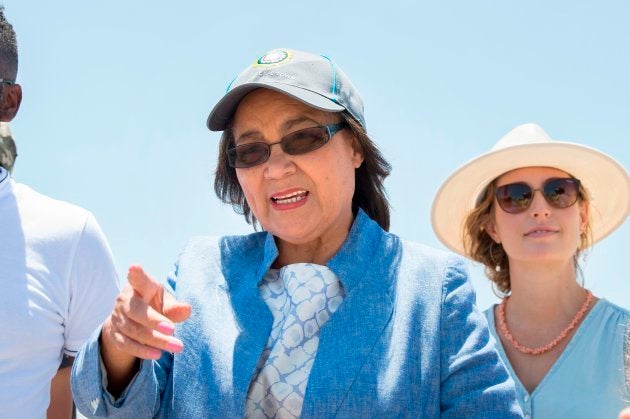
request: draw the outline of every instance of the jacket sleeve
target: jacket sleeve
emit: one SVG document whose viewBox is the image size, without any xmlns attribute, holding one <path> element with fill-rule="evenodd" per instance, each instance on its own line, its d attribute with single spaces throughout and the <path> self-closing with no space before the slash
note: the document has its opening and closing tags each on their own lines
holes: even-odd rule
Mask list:
<svg viewBox="0 0 630 419">
<path fill-rule="evenodd" d="M 101 327 L 99 327 L 80 350 L 74 362 L 71 377 L 71 383 L 73 398 L 78 410 L 87 417 L 130 418 L 148 418 L 158 415 L 164 394 L 169 392 L 171 384 L 171 370 L 173 362 L 173 354 L 164 351 L 160 360 L 142 360 L 140 369 L 120 396 L 116 399 L 106 390 L 107 386 L 106 371 L 100 356 L 100 341 Z M 175 272 L 168 277 L 164 291 L 174 293 L 175 289 L 177 269 L 177 264 Z"/>
<path fill-rule="evenodd" d="M 116 399 L 106 391 L 107 383 L 104 367 L 101 360 L 99 340 L 101 328 L 98 329 L 80 350 L 72 368 L 71 382 L 73 398 L 78 410 L 84 415 L 88 417 L 128 418 L 133 417 L 143 418 L 154 417 L 158 412 L 161 402 L 161 396 L 166 385 L 172 362 L 172 354 L 165 352 L 159 361 L 143 360 L 140 369 L 120 397 Z"/>
<path fill-rule="evenodd" d="M 522 414 L 517 402 L 514 384 L 497 353 L 494 340 L 490 335 L 485 318 L 475 305 L 475 296 L 462 259 L 453 257 L 446 269 L 442 292 L 441 329 L 441 384 L 440 395 L 442 416 L 457 418 L 461 417 L 474 418 L 520 418 Z"/>
</svg>

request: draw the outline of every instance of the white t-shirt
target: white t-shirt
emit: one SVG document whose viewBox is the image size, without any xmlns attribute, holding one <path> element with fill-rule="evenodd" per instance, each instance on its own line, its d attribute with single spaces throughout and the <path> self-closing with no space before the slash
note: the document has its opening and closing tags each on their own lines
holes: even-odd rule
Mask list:
<svg viewBox="0 0 630 419">
<path fill-rule="evenodd" d="M 43 418 L 49 405 L 50 382 L 57 371 L 64 353 L 73 356 L 111 311 L 120 287 L 110 249 L 100 228 L 91 213 L 76 206 L 49 198 L 13 181 L 4 169 L 0 168 L 0 418 Z"/>
</svg>

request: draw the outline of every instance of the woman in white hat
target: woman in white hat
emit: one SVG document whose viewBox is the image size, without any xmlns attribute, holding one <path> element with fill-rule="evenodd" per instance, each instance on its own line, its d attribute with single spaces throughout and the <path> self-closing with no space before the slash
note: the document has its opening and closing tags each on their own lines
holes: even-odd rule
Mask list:
<svg viewBox="0 0 630 419">
<path fill-rule="evenodd" d="M 630 177 L 624 167 L 606 154 L 582 145 L 552 140 L 537 124 L 525 124 L 517 127 L 500 140 L 491 151 L 467 163 L 450 176 L 436 194 L 432 211 L 433 228 L 440 240 L 450 249 L 485 265 L 487 275 L 503 298 L 502 302 L 485 312 L 491 330 L 498 342 L 499 352 L 516 383 L 519 402 L 526 417 L 616 417 L 628 399 L 624 370 L 624 336 L 630 312 L 595 296 L 579 282 L 578 256 L 592 244 L 604 238 L 624 222 L 630 210 Z"/>
</svg>

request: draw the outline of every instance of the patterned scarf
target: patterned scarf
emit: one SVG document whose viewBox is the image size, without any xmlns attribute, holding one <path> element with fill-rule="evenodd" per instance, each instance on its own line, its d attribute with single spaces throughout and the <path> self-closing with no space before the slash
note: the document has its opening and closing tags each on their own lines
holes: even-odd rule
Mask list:
<svg viewBox="0 0 630 419">
<path fill-rule="evenodd" d="M 0 166 L 4 167 L 7 171 L 12 172 L 15 160 L 17 156 L 17 151 L 15 143 L 12 136 L 10 128 L 8 123 L 2 122 L 0 124 Z"/>
</svg>

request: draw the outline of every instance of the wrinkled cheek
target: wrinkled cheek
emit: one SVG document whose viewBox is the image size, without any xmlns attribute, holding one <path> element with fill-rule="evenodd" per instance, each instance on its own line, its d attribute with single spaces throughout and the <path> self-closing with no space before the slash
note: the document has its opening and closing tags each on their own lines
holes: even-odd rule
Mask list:
<svg viewBox="0 0 630 419">
<path fill-rule="evenodd" d="M 237 178 L 242 191 L 243 191 L 244 197 L 254 216 L 260 221 L 261 213 L 260 205 L 259 199 L 256 199 L 256 191 L 257 189 L 254 184 L 250 180 L 250 176 L 245 175 L 241 173 L 237 169 Z"/>
<path fill-rule="evenodd" d="M 262 221 L 261 218 L 264 218 L 264 212 L 261 204 L 261 200 L 256 198 L 256 195 L 248 192 L 244 190 L 245 198 L 254 216 L 260 221 Z"/>
<path fill-rule="evenodd" d="M 258 209 L 255 200 L 251 195 L 244 191 L 245 199 L 248 205 L 256 218 L 258 218 Z"/>
</svg>

